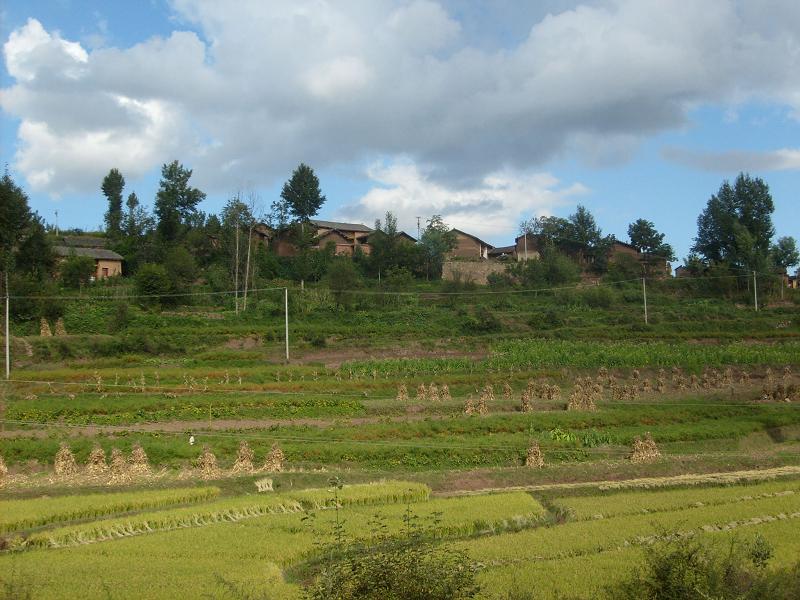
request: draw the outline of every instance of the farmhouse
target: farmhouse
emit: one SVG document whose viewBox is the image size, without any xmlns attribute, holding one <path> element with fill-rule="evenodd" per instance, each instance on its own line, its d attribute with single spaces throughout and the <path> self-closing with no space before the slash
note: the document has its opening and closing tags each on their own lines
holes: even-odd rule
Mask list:
<svg viewBox="0 0 800 600">
<path fill-rule="evenodd" d="M 312 219 L 308 221 L 311 227 L 316 228 L 314 243 L 312 247 L 316 249 L 323 249 L 333 243 L 335 255 L 352 256 L 358 247 L 365 255 L 371 252 L 369 237 L 374 230 L 362 224 L 338 222 Z M 265 246 L 272 248 L 278 256 L 295 256 L 298 250 L 291 238 L 291 231 L 287 229 L 274 229 L 263 223 L 259 223 L 254 227 L 253 232 Z"/>
<path fill-rule="evenodd" d="M 122 275 L 122 256 L 106 248 L 107 242 L 106 238 L 91 236 L 64 236 L 56 240 L 53 250 L 60 260 L 64 260 L 72 256 L 85 256 L 93 259 L 95 263 L 95 280 Z"/>
<path fill-rule="evenodd" d="M 456 240 L 456 245 L 448 254 L 448 258 L 471 259 L 485 259 L 489 258 L 489 251 L 494 247 L 473 235 L 457 229 L 450 230 L 455 234 Z"/>
</svg>

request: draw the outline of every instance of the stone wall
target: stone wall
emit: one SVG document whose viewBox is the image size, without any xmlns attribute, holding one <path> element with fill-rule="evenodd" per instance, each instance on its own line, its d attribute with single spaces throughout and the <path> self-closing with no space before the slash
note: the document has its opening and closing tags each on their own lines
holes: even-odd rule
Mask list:
<svg viewBox="0 0 800 600">
<path fill-rule="evenodd" d="M 466 282 L 471 282 L 482 285 L 486 285 L 488 275 L 494 273 L 503 273 L 508 263 L 494 260 L 482 259 L 484 260 L 448 260 L 444 262 L 442 276 L 446 280 L 457 280 L 460 275 L 460 280 Z"/>
</svg>

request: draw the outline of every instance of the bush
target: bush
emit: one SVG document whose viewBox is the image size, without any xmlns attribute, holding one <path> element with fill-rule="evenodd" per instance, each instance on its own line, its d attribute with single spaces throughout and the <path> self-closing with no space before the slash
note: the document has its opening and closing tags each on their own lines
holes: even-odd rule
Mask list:
<svg viewBox="0 0 800 600">
<path fill-rule="evenodd" d="M 597 286 L 585 289 L 581 294 L 584 302 L 590 307 L 595 308 L 610 308 L 617 300 L 617 296 L 610 288 Z"/>
<path fill-rule="evenodd" d="M 338 541 L 326 551 L 331 559 L 313 584 L 305 590 L 308 600 L 386 600 L 456 600 L 474 597 L 480 590 L 475 580 L 477 568 L 462 551 L 455 550 L 443 542 L 436 539 L 436 531 L 416 527 L 414 523 L 415 516 L 409 510 L 404 517 L 405 533 L 403 538 L 389 537 L 381 523 L 376 523 L 369 546 L 356 542 L 343 542 L 340 530 L 333 529 Z"/>
<path fill-rule="evenodd" d="M 161 303 L 168 304 L 168 298 L 158 298 L 152 296 L 161 296 L 171 293 L 172 289 L 171 281 L 166 270 L 162 265 L 154 264 L 145 264 L 140 268 L 135 277 L 135 286 L 137 295 L 144 296 L 141 300 L 142 304 L 147 305 L 156 306 Z"/>
<path fill-rule="evenodd" d="M 723 549 L 661 531 L 658 536 L 663 540 L 645 548 L 644 563 L 625 580 L 607 589 L 607 597 L 622 600 L 693 600 L 697 598 L 756 600 L 780 600 L 800 597 L 800 563 L 788 570 L 768 571 L 766 566 L 772 554 L 772 548 L 759 534 L 747 544 L 735 538 Z"/>
<path fill-rule="evenodd" d="M 490 309 L 484 306 L 479 306 L 473 315 L 467 316 L 463 324 L 464 329 L 468 332 L 477 333 L 490 333 L 502 331 L 502 323 L 494 314 Z"/>
<path fill-rule="evenodd" d="M 126 328 L 130 322 L 131 318 L 129 304 L 123 300 L 115 304 L 113 308 L 113 312 L 110 318 L 109 317 L 108 329 L 110 333 L 116 333 Z"/>
<path fill-rule="evenodd" d="M 65 259 L 60 267 L 60 271 L 62 282 L 66 288 L 79 288 L 89 283 L 95 275 L 95 261 L 91 257 L 83 256 L 71 256 Z"/>
<path fill-rule="evenodd" d="M 348 308 L 352 305 L 355 298 L 353 294 L 348 292 L 362 287 L 362 279 L 356 267 L 351 259 L 339 257 L 333 260 L 330 265 L 326 276 L 327 284 L 337 305 Z"/>
</svg>

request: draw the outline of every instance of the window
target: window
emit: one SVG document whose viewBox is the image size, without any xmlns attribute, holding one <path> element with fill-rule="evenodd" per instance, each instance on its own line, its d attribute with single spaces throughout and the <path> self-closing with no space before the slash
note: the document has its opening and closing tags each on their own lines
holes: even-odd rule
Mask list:
<svg viewBox="0 0 800 600">
<path fill-rule="evenodd" d="M 107 267 L 103 267 L 102 270 L 102 275 L 104 278 L 109 276 L 109 270 Z"/>
</svg>

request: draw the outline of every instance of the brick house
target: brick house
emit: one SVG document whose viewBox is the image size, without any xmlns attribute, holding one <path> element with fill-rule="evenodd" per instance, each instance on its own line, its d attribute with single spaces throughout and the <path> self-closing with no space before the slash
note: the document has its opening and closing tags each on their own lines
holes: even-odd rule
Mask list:
<svg viewBox="0 0 800 600">
<path fill-rule="evenodd" d="M 456 240 L 456 246 L 448 253 L 447 258 L 451 259 L 455 258 L 464 259 L 489 259 L 489 251 L 494 247 L 473 235 L 457 229 L 450 230 L 455 234 Z"/>
<path fill-rule="evenodd" d="M 310 219 L 309 223 L 311 227 L 316 228 L 315 239 L 312 247 L 316 249 L 323 249 L 329 244 L 333 244 L 335 255 L 352 256 L 358 247 L 365 255 L 370 253 L 369 237 L 373 230 L 365 225 L 359 224 Z M 292 241 L 289 229 L 279 230 L 272 229 L 266 223 L 259 223 L 254 227 L 253 232 L 265 246 L 273 249 L 276 254 L 283 257 L 293 256 L 297 255 L 297 248 Z"/>
<path fill-rule="evenodd" d="M 85 256 L 93 259 L 95 263 L 95 280 L 122 275 L 122 268 L 123 256 L 106 248 L 107 242 L 106 238 L 91 236 L 64 236 L 56 240 L 52 249 L 61 262 L 72 256 Z"/>
</svg>

